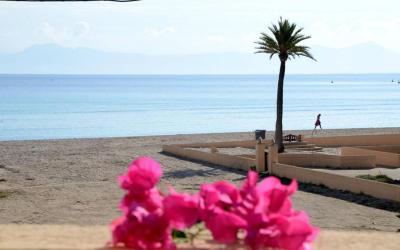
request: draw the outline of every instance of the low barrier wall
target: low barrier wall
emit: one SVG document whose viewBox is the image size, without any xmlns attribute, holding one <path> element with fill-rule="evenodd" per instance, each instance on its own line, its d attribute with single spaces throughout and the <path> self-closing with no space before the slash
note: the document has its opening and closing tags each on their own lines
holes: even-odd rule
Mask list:
<svg viewBox="0 0 400 250">
<path fill-rule="evenodd" d="M 343 156 L 343 155 L 340 156 L 341 168 L 348 169 L 366 169 L 375 168 L 376 166 L 376 157 L 371 155 L 367 155 L 363 156 L 364 155 L 353 154 L 355 155 L 347 155 Z"/>
<path fill-rule="evenodd" d="M 361 148 L 373 150 L 387 152 L 389 153 L 400 154 L 400 145 L 382 145 L 380 146 L 359 146 L 359 148 Z"/>
<path fill-rule="evenodd" d="M 268 159 L 268 169 L 270 173 L 282 177 L 296 179 L 301 182 L 311 183 L 319 185 L 321 184 L 334 189 L 344 190 L 356 193 L 362 193 L 376 197 L 400 202 L 400 186 L 383 183 L 324 172 L 301 167 L 301 166 L 330 167 L 348 168 L 373 167 L 376 159 L 375 155 L 346 155 L 347 154 L 358 153 L 362 150 L 367 151 L 373 151 L 364 149 L 345 147 L 341 149 L 345 155 L 310 154 L 278 154 L 273 152 L 274 147 L 269 147 L 270 155 Z M 247 171 L 252 167 L 258 165 L 257 170 L 263 171 L 261 165 L 265 164 L 264 152 L 264 148 L 257 144 L 257 149 L 260 149 L 260 155 L 257 154 L 256 159 L 251 158 L 247 155 L 234 156 L 220 153 L 209 153 L 197 150 L 183 148 L 182 145 L 164 145 L 162 151 L 168 153 L 181 157 L 210 163 L 214 164 Z M 380 153 L 386 153 L 384 152 L 374 151 Z M 280 160 L 278 164 L 276 160 Z M 290 165 L 294 164 L 298 166 Z"/>
<path fill-rule="evenodd" d="M 256 155 L 254 154 L 243 154 L 239 155 L 235 155 L 238 157 L 242 157 L 252 159 L 256 159 Z"/>
<path fill-rule="evenodd" d="M 376 164 L 390 168 L 399 168 L 400 166 L 400 155 L 388 152 L 387 152 L 372 150 L 364 148 L 346 147 L 342 147 L 341 150 L 342 155 L 346 156 L 347 155 L 356 155 L 375 156 L 376 158 Z"/>
<path fill-rule="evenodd" d="M 334 155 L 314 153 L 312 154 L 279 154 L 278 159 L 279 163 L 304 167 L 315 167 L 330 168 L 353 169 L 374 168 L 376 165 L 376 157 L 372 155 L 366 155 L 352 154 L 343 156 L 341 155 Z"/>
<path fill-rule="evenodd" d="M 184 148 L 204 148 L 208 147 L 227 148 L 233 148 L 237 147 L 250 148 L 254 148 L 257 141 L 253 140 L 247 140 L 245 141 L 232 141 L 218 142 L 198 143 L 193 143 L 174 145 L 169 145 L 172 146 L 178 146 Z"/>
<path fill-rule="evenodd" d="M 278 162 L 283 164 L 294 165 L 304 167 L 333 167 L 335 168 L 340 167 L 340 158 L 334 155 L 319 154 L 315 153 L 316 154 L 279 154 L 278 157 Z"/>
<path fill-rule="evenodd" d="M 310 183 L 318 185 L 324 185 L 333 189 L 344 190 L 356 193 L 363 193 L 375 197 L 400 202 L 400 186 L 383 183 L 375 181 L 361 179 L 319 171 L 280 163 L 274 163 L 271 167 L 272 174 L 279 176 L 298 180 L 299 182 Z"/>
<path fill-rule="evenodd" d="M 382 135 L 368 135 L 346 136 L 322 137 L 304 137 L 304 141 L 315 144 L 318 146 L 336 147 L 341 146 L 365 146 L 388 145 L 400 145 L 400 134 L 386 134 Z"/>
<path fill-rule="evenodd" d="M 224 154 L 218 153 L 209 153 L 191 149 L 186 149 L 178 146 L 172 145 L 166 145 L 162 147 L 162 151 L 168 153 L 176 155 L 180 157 L 196 160 L 202 161 L 214 164 L 233 168 L 237 169 L 241 169 L 247 171 L 252 167 L 256 165 L 256 160 L 251 158 L 241 157 Z"/>
</svg>

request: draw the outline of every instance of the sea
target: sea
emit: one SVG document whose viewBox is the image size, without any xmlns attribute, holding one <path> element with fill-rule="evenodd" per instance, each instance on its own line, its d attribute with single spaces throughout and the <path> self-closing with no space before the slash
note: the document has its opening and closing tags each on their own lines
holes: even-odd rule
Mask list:
<svg viewBox="0 0 400 250">
<path fill-rule="evenodd" d="M 277 75 L 0 75 L 0 141 L 15 140 L 114 137 L 140 136 L 250 131 L 259 129 L 274 130 L 276 115 L 276 97 Z M 326 129 L 349 128 L 400 127 L 400 74 L 352 74 L 350 75 L 287 75 L 285 79 L 284 92 L 284 108 L 283 125 L 284 129 L 313 129 L 317 114 L 321 114 L 322 127 Z"/>
</svg>

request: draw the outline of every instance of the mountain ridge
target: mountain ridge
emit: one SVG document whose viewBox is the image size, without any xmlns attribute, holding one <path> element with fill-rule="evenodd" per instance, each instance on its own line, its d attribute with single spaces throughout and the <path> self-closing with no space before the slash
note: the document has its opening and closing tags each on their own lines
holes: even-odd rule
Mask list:
<svg viewBox="0 0 400 250">
<path fill-rule="evenodd" d="M 268 55 L 238 52 L 219 52 L 196 54 L 177 54 L 151 55 L 139 53 L 110 52 L 82 47 L 73 48 L 63 47 L 56 43 L 34 45 L 16 53 L 0 54 L 0 74 L 7 74 L 275 74 L 279 69 L 279 62 L 277 58 L 270 60 Z M 342 48 L 328 48 L 320 46 L 311 46 L 312 52 L 316 58 L 317 62 L 304 58 L 298 58 L 287 62 L 287 73 L 294 74 L 341 74 L 364 73 L 391 73 L 400 71 L 400 54 L 389 50 L 377 44 L 369 42 Z"/>
</svg>

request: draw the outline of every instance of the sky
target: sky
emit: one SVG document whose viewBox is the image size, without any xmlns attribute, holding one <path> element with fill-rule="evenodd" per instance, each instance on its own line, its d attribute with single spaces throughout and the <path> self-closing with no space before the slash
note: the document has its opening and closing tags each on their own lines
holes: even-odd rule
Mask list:
<svg viewBox="0 0 400 250">
<path fill-rule="evenodd" d="M 307 45 L 316 45 L 333 48 L 340 48 L 368 42 L 373 42 L 395 52 L 400 52 L 400 0 L 337 0 L 333 1 L 321 0 L 197 0 L 143 0 L 139 2 L 124 3 L 102 2 L 76 3 L 42 3 L 0 2 L 0 53 L 11 53 L 21 51 L 35 44 L 54 43 L 67 47 L 84 47 L 113 52 L 122 52 L 152 54 L 199 54 L 211 52 L 254 52 L 254 44 L 260 32 L 267 31 L 267 27 L 281 16 L 295 22 L 304 29 L 304 33 L 312 36 Z"/>
</svg>

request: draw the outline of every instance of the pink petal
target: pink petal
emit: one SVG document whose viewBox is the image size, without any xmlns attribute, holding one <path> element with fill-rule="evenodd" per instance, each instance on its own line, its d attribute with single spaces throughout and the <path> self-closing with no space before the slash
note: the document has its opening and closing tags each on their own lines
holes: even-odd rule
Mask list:
<svg viewBox="0 0 400 250">
<path fill-rule="evenodd" d="M 124 242 L 125 240 L 126 235 L 122 227 L 121 226 L 125 221 L 125 217 L 120 217 L 111 222 L 110 228 L 112 232 L 112 243 L 115 247 L 119 242 Z"/>
<path fill-rule="evenodd" d="M 240 198 L 240 194 L 239 191 L 236 186 L 228 182 L 224 181 L 220 181 L 215 183 L 214 184 L 215 189 L 219 191 L 220 195 L 220 199 L 221 197 L 223 200 L 223 202 L 230 204 L 238 202 Z"/>
<path fill-rule="evenodd" d="M 175 245 L 172 240 L 171 235 L 171 230 L 169 226 L 169 220 L 162 215 L 155 213 L 146 213 L 140 211 L 141 220 L 126 218 L 120 221 L 116 221 L 112 227 L 113 233 L 113 242 L 114 246 L 122 246 L 135 249 L 155 249 L 159 250 L 166 249 L 175 249 Z M 132 211 L 133 214 L 138 214 L 134 211 Z"/>
<path fill-rule="evenodd" d="M 254 171 L 249 171 L 246 179 L 242 186 L 242 191 L 247 192 L 248 192 L 252 189 L 256 187 L 258 179 L 258 173 Z"/>
<path fill-rule="evenodd" d="M 281 184 L 280 180 L 274 177 L 268 177 L 261 182 L 258 187 L 258 191 L 261 201 L 259 205 L 265 206 L 262 209 L 269 213 L 275 213 L 290 214 L 292 205 L 290 200 L 290 196 L 297 190 L 297 182 L 292 180 L 292 183 L 288 186 Z"/>
<path fill-rule="evenodd" d="M 220 181 L 212 184 L 204 184 L 201 188 L 200 195 L 204 200 L 205 206 L 220 205 L 231 205 L 236 204 L 240 201 L 241 197 L 240 198 L 240 193 L 236 186 L 228 182 L 224 181 Z"/>
<path fill-rule="evenodd" d="M 163 198 L 157 188 L 153 188 L 153 189 L 147 191 L 143 193 L 136 193 L 130 192 L 124 196 L 124 197 L 121 201 L 120 205 L 120 209 L 126 213 L 136 207 L 140 206 L 151 212 L 162 208 L 162 202 Z"/>
<path fill-rule="evenodd" d="M 240 229 L 246 227 L 247 222 L 240 217 L 232 213 L 227 212 L 222 210 L 212 216 L 211 215 L 209 220 L 205 221 L 206 226 L 211 232 L 213 236 L 214 240 L 223 243 L 233 243 L 237 241 L 237 234 Z"/>
<path fill-rule="evenodd" d="M 181 230 L 189 227 L 196 223 L 199 217 L 199 210 L 198 203 L 199 205 L 198 197 L 193 195 L 173 193 L 166 197 L 163 201 L 164 208 L 164 212 L 166 216 L 170 221 L 171 225 L 173 228 Z"/>
<path fill-rule="evenodd" d="M 282 216 L 274 219 L 271 223 L 278 228 L 281 234 L 276 237 L 272 237 L 267 241 L 269 247 L 278 247 L 282 249 L 291 250 L 298 250 L 303 247 L 304 243 L 308 242 L 308 238 L 313 235 L 315 235 L 315 229 L 307 222 L 309 221 L 304 221 L 304 217 L 300 216 L 301 217 L 286 217 Z"/>
<path fill-rule="evenodd" d="M 162 174 L 161 166 L 154 160 L 148 157 L 140 157 L 133 161 L 130 165 L 126 174 L 119 177 L 119 181 L 121 188 L 134 192 L 143 192 L 152 188 L 157 184 Z"/>
<path fill-rule="evenodd" d="M 257 187 L 260 190 L 258 191 L 265 192 L 270 191 L 270 190 L 280 186 L 282 185 L 279 179 L 275 177 L 267 177 L 261 181 Z"/>
</svg>

